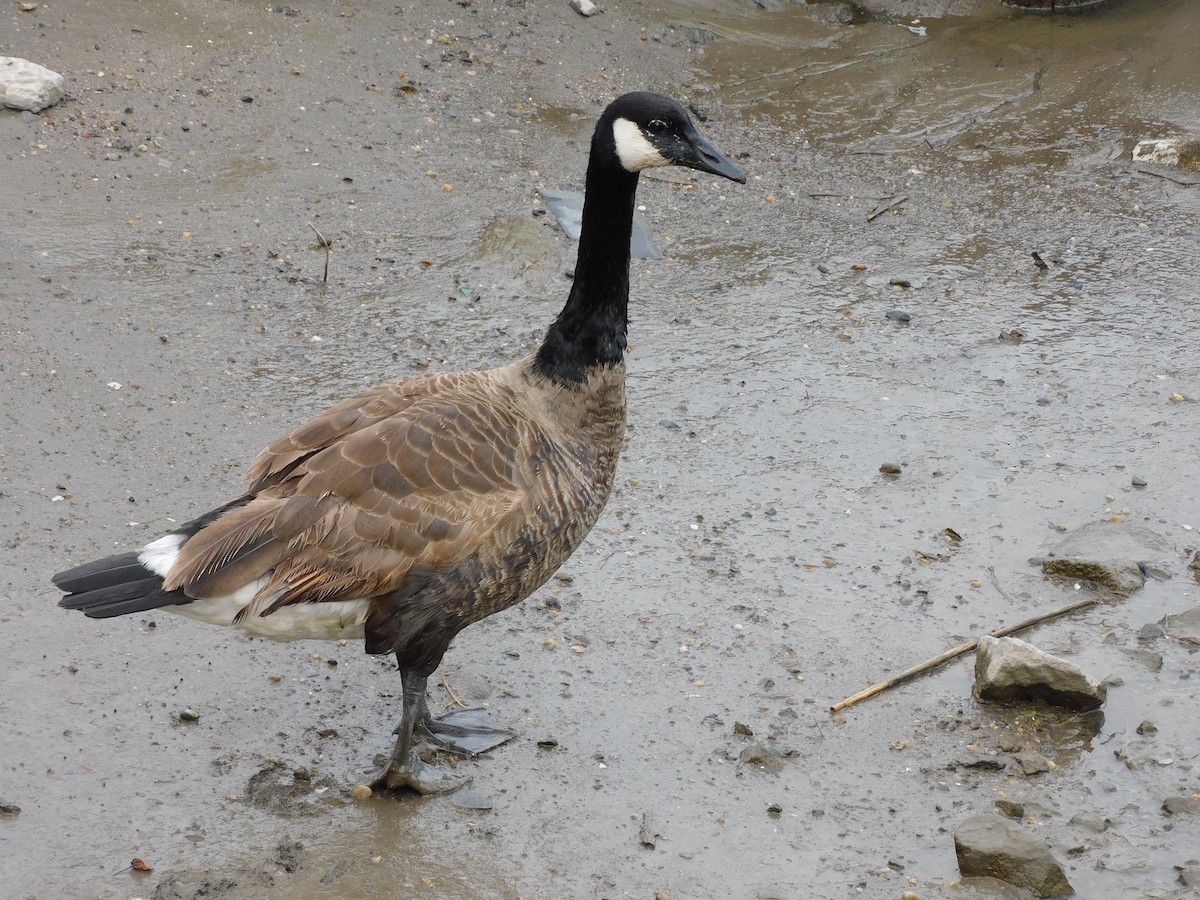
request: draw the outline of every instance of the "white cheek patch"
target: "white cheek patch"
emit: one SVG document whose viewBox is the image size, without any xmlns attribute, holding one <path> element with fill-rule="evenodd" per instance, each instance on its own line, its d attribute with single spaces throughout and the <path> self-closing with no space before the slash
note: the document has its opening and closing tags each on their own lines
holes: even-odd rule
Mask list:
<svg viewBox="0 0 1200 900">
<path fill-rule="evenodd" d="M 613 122 L 613 134 L 617 154 L 622 165 L 627 171 L 636 172 L 649 168 L 669 165 L 670 163 L 646 137 L 635 123 L 627 119 L 619 118 Z"/>
</svg>

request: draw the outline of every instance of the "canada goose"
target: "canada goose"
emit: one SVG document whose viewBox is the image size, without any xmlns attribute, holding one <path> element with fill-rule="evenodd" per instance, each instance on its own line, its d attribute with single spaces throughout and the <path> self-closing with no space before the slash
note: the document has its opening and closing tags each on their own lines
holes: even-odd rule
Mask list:
<svg viewBox="0 0 1200 900">
<path fill-rule="evenodd" d="M 274 640 L 364 638 L 367 654 L 395 653 L 403 684 L 402 717 L 389 761 L 370 786 L 433 792 L 454 789 L 466 780 L 425 767 L 413 748 L 414 729 L 436 745 L 468 752 L 494 746 L 510 733 L 429 715 L 425 687 L 455 635 L 468 625 L 522 600 L 547 580 L 579 545 L 596 521 L 610 494 L 625 423 L 625 366 L 631 225 L 640 170 L 677 164 L 745 183 L 744 173 L 699 134 L 682 105 L 662 95 L 641 92 L 622 95 L 603 111 L 594 132 L 587 171 L 585 205 L 574 280 L 567 301 L 537 351 L 509 365 L 485 371 L 421 374 L 353 396 L 268 446 L 250 465 L 247 493 L 136 550 L 68 569 L 52 579 L 65 594 L 59 604 L 98 619 L 160 608 Z"/>
</svg>

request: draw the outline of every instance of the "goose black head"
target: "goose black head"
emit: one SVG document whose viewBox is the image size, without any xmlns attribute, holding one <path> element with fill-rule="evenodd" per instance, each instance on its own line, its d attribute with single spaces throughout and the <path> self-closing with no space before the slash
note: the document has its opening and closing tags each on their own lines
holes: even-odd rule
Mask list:
<svg viewBox="0 0 1200 900">
<path fill-rule="evenodd" d="M 632 173 L 656 166 L 677 165 L 704 171 L 742 183 L 746 183 L 746 177 L 740 168 L 713 146 L 695 127 L 685 109 L 673 99 L 656 93 L 636 92 L 622 95 L 609 106 L 599 125 L 597 139 L 607 138 L 600 129 L 609 128 L 617 160 L 624 169 Z"/>
</svg>

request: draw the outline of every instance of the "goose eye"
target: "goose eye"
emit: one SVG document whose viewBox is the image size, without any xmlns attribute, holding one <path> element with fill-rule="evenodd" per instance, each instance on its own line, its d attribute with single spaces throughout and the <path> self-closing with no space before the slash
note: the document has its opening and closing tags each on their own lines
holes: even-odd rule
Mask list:
<svg viewBox="0 0 1200 900">
<path fill-rule="evenodd" d="M 658 119 L 653 119 L 647 125 L 647 131 L 653 134 L 662 134 L 668 130 L 668 125 L 664 120 Z"/>
</svg>

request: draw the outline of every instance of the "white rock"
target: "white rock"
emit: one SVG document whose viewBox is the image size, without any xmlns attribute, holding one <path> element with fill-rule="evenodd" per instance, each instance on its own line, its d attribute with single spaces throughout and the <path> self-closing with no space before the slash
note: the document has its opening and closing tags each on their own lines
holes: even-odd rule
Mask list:
<svg viewBox="0 0 1200 900">
<path fill-rule="evenodd" d="M 62 75 L 42 66 L 24 59 L 0 56 L 0 105 L 16 109 L 38 112 L 58 102 L 65 94 L 65 79 Z"/>
<path fill-rule="evenodd" d="M 569 0 L 569 6 L 583 16 L 588 17 L 593 15 L 599 11 L 598 7 L 590 0 Z"/>
<path fill-rule="evenodd" d="M 1160 140 L 1143 140 L 1135 146 L 1132 156 L 1134 161 L 1182 168 L 1194 171 L 1200 171 L 1200 140 L 1194 139 L 1173 138 Z"/>
</svg>

